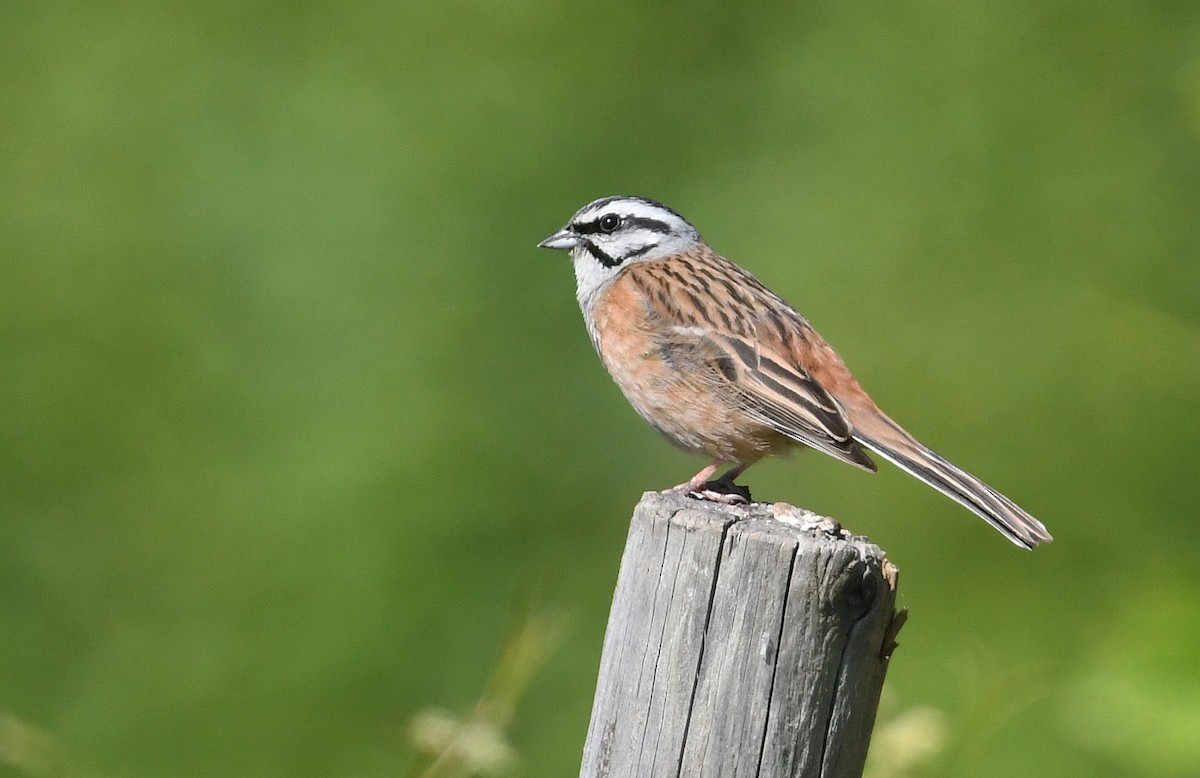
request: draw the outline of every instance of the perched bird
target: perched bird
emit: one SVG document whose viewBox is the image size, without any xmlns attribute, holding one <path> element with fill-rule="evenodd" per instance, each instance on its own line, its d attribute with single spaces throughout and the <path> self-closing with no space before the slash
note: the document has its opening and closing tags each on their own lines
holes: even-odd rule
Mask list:
<svg viewBox="0 0 1200 778">
<path fill-rule="evenodd" d="M 635 196 L 613 196 L 595 200 L 578 211 L 565 226 L 539 243 L 539 247 L 569 251 L 574 266 L 578 299 L 591 340 L 609 372 L 638 413 L 675 446 L 709 457 L 712 462 L 689 480 L 667 491 L 727 502 L 747 501 L 750 493 L 733 480 L 764 456 L 783 454 L 802 443 L 868 471 L 877 471 L 868 449 L 978 514 L 1020 547 L 1030 548 L 1053 539 L 1044 526 L 1012 501 L 917 441 L 876 406 L 836 353 L 800 314 L 746 271 L 715 252 L 686 219 L 659 202 Z M 724 465 L 732 467 L 718 479 L 711 478 Z"/>
</svg>

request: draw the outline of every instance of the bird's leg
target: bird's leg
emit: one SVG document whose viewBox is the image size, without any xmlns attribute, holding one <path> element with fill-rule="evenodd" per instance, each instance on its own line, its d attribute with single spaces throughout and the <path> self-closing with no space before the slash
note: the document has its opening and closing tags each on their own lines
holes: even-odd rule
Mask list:
<svg viewBox="0 0 1200 778">
<path fill-rule="evenodd" d="M 697 474 L 687 481 L 669 489 L 663 491 L 663 493 L 676 494 L 685 494 L 698 493 L 702 491 L 704 486 L 709 480 L 712 475 L 724 464 L 723 460 L 717 459 L 697 473 Z"/>
<path fill-rule="evenodd" d="M 741 502 L 748 503 L 752 501 L 748 487 L 734 483 L 736 478 L 749 467 L 751 463 L 739 463 L 727 471 L 717 479 L 705 483 L 702 493 L 706 499 L 713 499 L 710 495 L 717 495 L 718 501 L 730 504 Z"/>
<path fill-rule="evenodd" d="M 719 459 L 707 466 L 686 482 L 664 491 L 666 493 L 683 494 L 692 496 L 705 500 L 727 504 L 748 504 L 751 500 L 748 488 L 734 483 L 734 479 L 748 467 L 750 463 L 745 463 L 736 465 L 717 479 L 710 478 L 725 462 Z"/>
</svg>

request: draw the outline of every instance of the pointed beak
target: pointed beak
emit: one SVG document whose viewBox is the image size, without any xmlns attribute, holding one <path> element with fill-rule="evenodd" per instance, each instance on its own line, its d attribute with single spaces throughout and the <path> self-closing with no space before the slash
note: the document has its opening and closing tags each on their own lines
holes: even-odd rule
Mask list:
<svg viewBox="0 0 1200 778">
<path fill-rule="evenodd" d="M 582 241 L 581 237 L 568 225 L 557 231 L 538 243 L 538 247 L 559 250 L 569 250 L 574 248 L 579 245 Z"/>
</svg>

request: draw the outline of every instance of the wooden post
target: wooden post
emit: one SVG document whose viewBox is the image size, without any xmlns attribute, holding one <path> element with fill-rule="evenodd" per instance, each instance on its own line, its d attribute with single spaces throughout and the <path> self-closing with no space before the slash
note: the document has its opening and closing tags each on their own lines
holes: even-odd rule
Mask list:
<svg viewBox="0 0 1200 778">
<path fill-rule="evenodd" d="M 894 613 L 896 571 L 878 547 L 842 531 L 833 521 L 783 504 L 730 507 L 652 491 L 644 495 L 634 514 L 611 609 L 580 778 L 798 777 L 847 778 L 861 776 L 886 668 L 903 615 Z"/>
</svg>

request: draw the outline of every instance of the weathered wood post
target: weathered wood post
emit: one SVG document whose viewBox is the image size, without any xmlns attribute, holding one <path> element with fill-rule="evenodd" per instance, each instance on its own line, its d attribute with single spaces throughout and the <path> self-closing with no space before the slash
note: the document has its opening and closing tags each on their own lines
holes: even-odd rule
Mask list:
<svg viewBox="0 0 1200 778">
<path fill-rule="evenodd" d="M 783 504 L 730 507 L 654 492 L 644 495 L 634 514 L 613 600 L 581 771 L 581 778 L 645 778 L 711 776 L 858 778 L 862 772 L 886 668 L 902 618 L 895 613 L 896 571 L 879 548 L 840 530 L 834 522 Z"/>
</svg>

